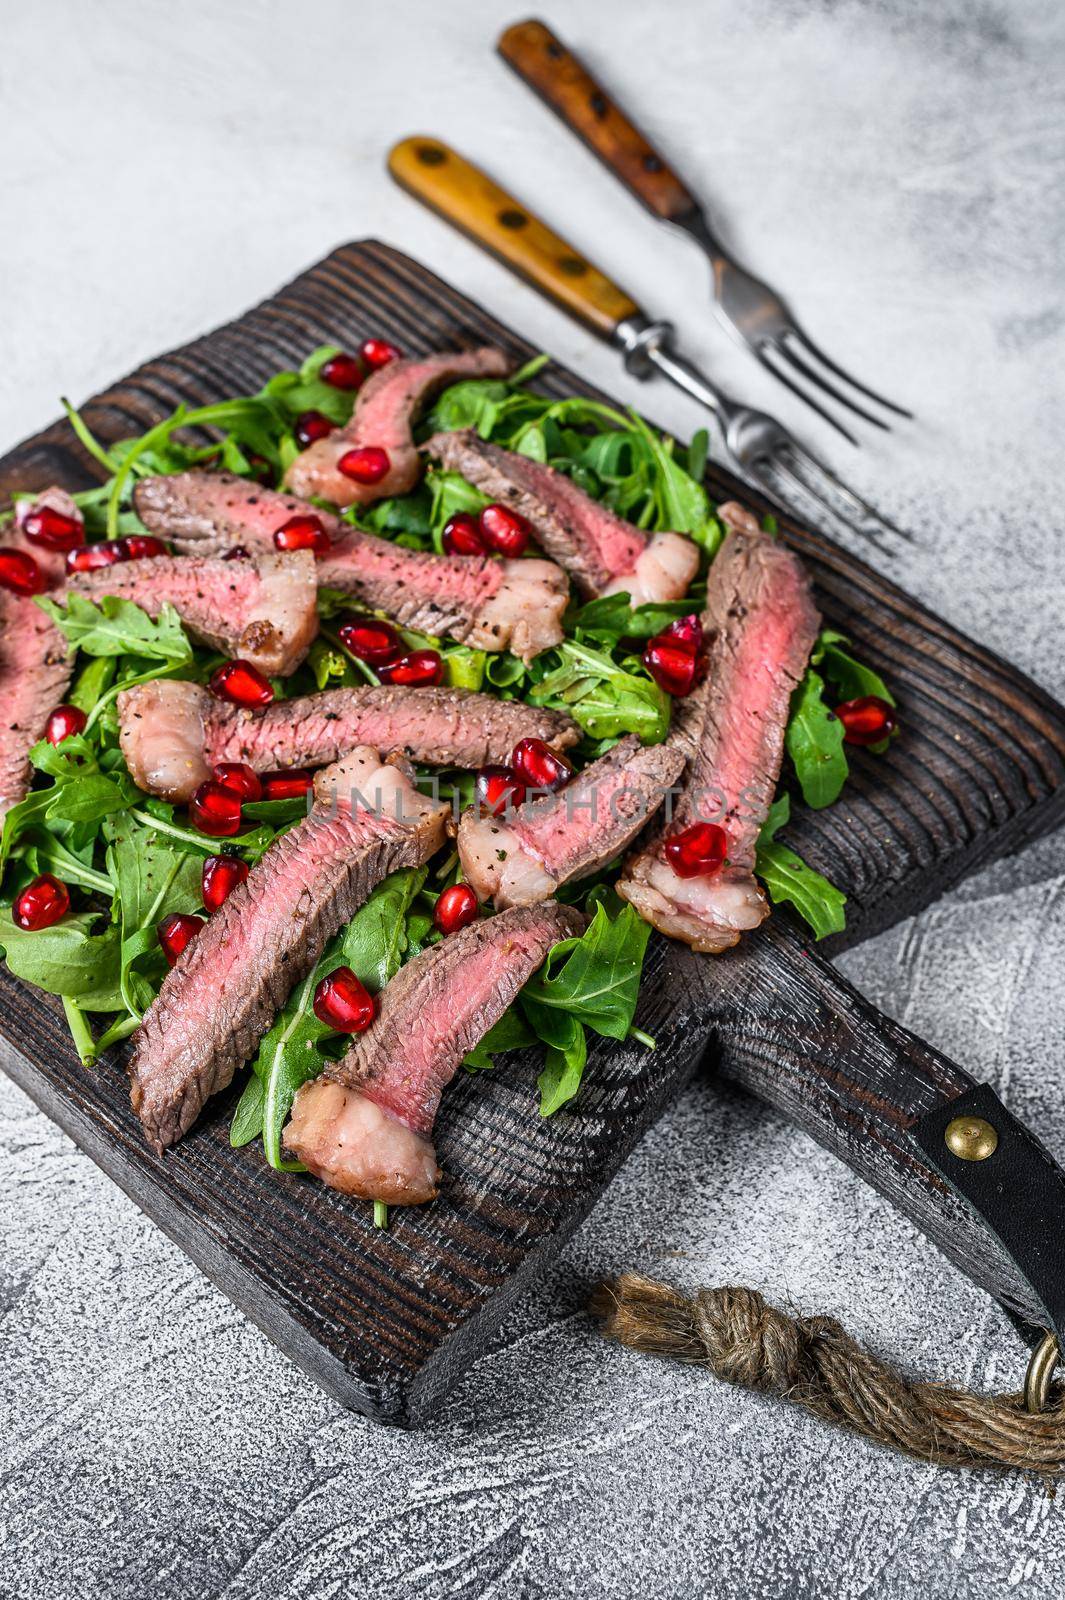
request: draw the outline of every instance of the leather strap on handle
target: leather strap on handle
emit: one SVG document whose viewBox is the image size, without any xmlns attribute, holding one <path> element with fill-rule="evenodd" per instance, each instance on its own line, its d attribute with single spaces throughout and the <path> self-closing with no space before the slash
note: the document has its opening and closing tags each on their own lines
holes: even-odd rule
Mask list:
<svg viewBox="0 0 1065 1600">
<path fill-rule="evenodd" d="M 389 173 L 405 189 L 474 240 L 601 337 L 609 339 L 620 322 L 640 313 L 638 305 L 630 296 L 487 175 L 439 139 L 414 136 L 397 143 L 388 156 Z"/>
<path fill-rule="evenodd" d="M 502 34 L 496 47 L 503 58 L 656 217 L 674 222 L 698 209 L 697 200 L 650 143 L 581 63 L 542 22 L 532 19 L 513 25 Z"/>
</svg>

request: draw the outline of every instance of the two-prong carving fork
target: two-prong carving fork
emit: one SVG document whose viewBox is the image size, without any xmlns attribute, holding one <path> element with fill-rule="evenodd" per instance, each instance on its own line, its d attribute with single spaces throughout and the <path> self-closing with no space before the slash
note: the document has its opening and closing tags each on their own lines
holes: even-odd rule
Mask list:
<svg viewBox="0 0 1065 1600">
<path fill-rule="evenodd" d="M 861 536 L 882 547 L 885 533 L 904 534 L 851 490 L 772 417 L 735 402 L 674 348 L 670 323 L 648 319 L 635 300 L 484 173 L 440 140 L 415 136 L 398 143 L 389 154 L 389 171 L 400 185 L 484 247 L 598 335 L 621 348 L 627 369 L 640 379 L 659 373 L 709 408 L 716 415 L 727 453 L 746 476 L 804 515 L 808 500 Z"/>
<path fill-rule="evenodd" d="M 500 54 L 518 74 L 592 150 L 606 166 L 657 219 L 674 224 L 697 242 L 711 262 L 714 306 L 725 327 L 754 353 L 761 365 L 855 445 L 855 436 L 809 391 L 810 387 L 883 430 L 890 425 L 846 389 L 902 418 L 912 414 L 851 377 L 810 339 L 780 296 L 728 256 L 694 195 L 574 54 L 542 23 L 531 19 L 508 28 L 497 43 Z"/>
</svg>

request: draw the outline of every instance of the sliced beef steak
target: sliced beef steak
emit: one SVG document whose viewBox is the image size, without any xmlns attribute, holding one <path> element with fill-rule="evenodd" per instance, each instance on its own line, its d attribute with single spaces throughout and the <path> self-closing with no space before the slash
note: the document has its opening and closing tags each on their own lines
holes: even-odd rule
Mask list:
<svg viewBox="0 0 1065 1600">
<path fill-rule="evenodd" d="M 522 806 L 508 817 L 479 816 L 474 809 L 463 814 L 458 831 L 458 847 L 465 877 L 482 900 L 491 898 L 497 908 L 530 904 L 548 897 L 567 880 L 583 878 L 605 866 L 627 846 L 662 803 L 684 769 L 684 755 L 666 744 L 642 749 L 635 736 L 628 736 L 572 780 L 565 789 Z"/>
<path fill-rule="evenodd" d="M 281 555 L 263 552 L 248 560 L 230 561 L 209 557 L 163 557 L 135 561 L 78 575 L 70 581 L 69 589 L 94 601 L 110 595 L 133 601 L 154 618 L 168 602 L 197 637 L 227 654 L 249 660 L 268 675 L 288 675 L 302 661 L 318 630 L 315 559 L 308 550 Z"/>
<path fill-rule="evenodd" d="M 412 551 L 356 529 L 301 502 L 224 474 L 190 473 L 141 481 L 134 497 L 139 515 L 153 531 L 189 550 L 223 551 L 237 544 L 272 547 L 273 534 L 291 515 L 312 513 L 319 517 L 334 546 L 317 564 L 317 581 L 350 594 L 365 606 L 383 612 L 404 626 L 494 652 L 509 649 L 527 661 L 562 638 L 561 618 L 570 593 L 564 572 L 543 560 L 500 561 L 495 559 L 454 557 Z"/>
<path fill-rule="evenodd" d="M 284 1137 L 285 1149 L 331 1186 L 351 1194 L 396 1205 L 418 1204 L 435 1198 L 440 1175 L 431 1137 L 441 1095 L 465 1056 L 501 1016 L 556 943 L 579 934 L 588 920 L 577 909 L 550 902 L 516 909 L 477 922 L 415 957 L 384 989 L 375 1023 L 325 1075 L 300 1089 Z"/>
<path fill-rule="evenodd" d="M 485 348 L 392 362 L 369 377 L 359 392 L 351 420 L 346 427 L 311 445 L 294 460 L 286 476 L 287 487 L 306 498 L 318 496 L 340 506 L 371 503 L 389 496 L 405 494 L 417 484 L 421 466 L 412 435 L 412 425 L 420 408 L 443 387 L 460 378 L 505 376 L 511 364 L 499 349 Z M 363 447 L 377 447 L 386 451 L 390 465 L 384 476 L 372 484 L 360 483 L 342 474 L 337 464 L 346 451 Z"/>
<path fill-rule="evenodd" d="M 561 750 L 577 742 L 580 731 L 567 715 L 464 690 L 441 687 L 366 686 L 328 690 L 309 696 L 275 702 L 262 713 L 252 713 L 219 700 L 198 685 L 178 680 L 158 680 L 124 691 L 118 698 L 121 747 L 131 774 L 141 788 L 173 801 L 186 801 L 219 762 L 244 762 L 258 772 L 294 766 L 316 767 L 338 760 L 360 743 L 425 764 L 476 769 L 488 764 L 506 764 L 517 741 L 534 736 Z"/>
<path fill-rule="evenodd" d="M 737 942 L 741 932 L 760 924 L 769 909 L 754 876 L 755 846 L 778 782 L 791 695 L 803 676 L 820 624 L 799 559 L 763 531 L 742 507 L 729 508 L 730 532 L 710 570 L 703 624 L 710 643 L 708 675 L 699 697 L 703 723 L 696 741 L 689 723 L 682 724 L 676 744 L 691 757 L 684 791 L 666 830 L 629 862 L 617 889 L 654 927 L 703 951 L 719 952 Z M 700 820 L 721 824 L 729 837 L 726 866 L 710 876 L 681 878 L 663 855 L 666 840 Z"/>
<path fill-rule="evenodd" d="M 649 536 L 585 494 L 570 478 L 548 466 L 481 439 L 474 429 L 434 435 L 422 449 L 448 469 L 458 473 L 494 500 L 509 504 L 532 523 L 537 541 L 549 557 L 570 573 L 582 592 L 590 596 L 627 590 L 633 605 L 681 598 L 698 571 L 698 549 L 687 536 L 667 531 Z"/>
<path fill-rule="evenodd" d="M 399 768 L 381 765 L 377 751 L 361 746 L 315 778 L 313 806 L 306 820 L 279 838 L 182 953 L 137 1031 L 131 1068 L 133 1104 L 153 1148 L 159 1152 L 176 1141 L 194 1121 L 208 1098 L 228 1085 L 238 1067 L 251 1056 L 290 991 L 317 963 L 329 939 L 347 922 L 382 878 L 398 868 L 422 864 L 441 845 L 447 808 L 422 798 Z"/>
</svg>

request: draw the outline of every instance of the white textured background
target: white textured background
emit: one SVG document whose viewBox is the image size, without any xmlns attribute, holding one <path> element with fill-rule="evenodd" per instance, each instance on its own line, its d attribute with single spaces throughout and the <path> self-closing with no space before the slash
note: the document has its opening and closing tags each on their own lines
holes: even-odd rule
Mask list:
<svg viewBox="0 0 1065 1600">
<path fill-rule="evenodd" d="M 774 407 L 921 536 L 890 574 L 1064 695 L 1061 479 L 1065 371 L 1065 20 L 1059 0 L 671 0 L 572 0 L 549 13 L 709 199 L 738 253 L 786 290 L 814 335 L 872 382 L 915 405 L 921 426 L 846 453 L 710 323 L 704 266 L 688 245 L 660 231 L 490 53 L 496 31 L 520 14 L 497 0 L 279 3 L 123 0 L 0 0 L 1 449 L 53 418 L 60 391 L 80 399 L 144 358 L 234 315 L 344 238 L 374 234 L 408 250 L 593 378 L 687 434 L 701 419 L 684 399 L 623 381 L 614 358 L 391 186 L 381 166 L 388 143 L 407 132 L 438 132 L 478 159 L 613 271 L 653 311 L 674 314 L 687 344 L 739 393 Z M 990 1387 L 1015 1385 L 1024 1358 L 1004 1316 L 847 1171 L 769 1112 L 708 1081 L 695 1086 L 648 1138 L 544 1284 L 428 1432 L 405 1437 L 344 1414 L 297 1373 L 7 1081 L 0 1078 L 0 1595 L 5 1600 L 176 1596 L 220 1600 L 515 1596 L 956 1597 L 1065 1594 L 1062 1509 L 1025 1481 L 935 1473 L 828 1431 L 789 1410 L 600 1344 L 578 1312 L 583 1281 L 629 1264 L 695 1282 L 746 1281 L 809 1311 L 828 1311 L 911 1370 Z M 846 958 L 847 972 L 881 1005 L 994 1084 L 1061 1157 L 1065 1150 L 1063 849 L 1053 839 L 973 880 L 926 914 Z"/>
</svg>

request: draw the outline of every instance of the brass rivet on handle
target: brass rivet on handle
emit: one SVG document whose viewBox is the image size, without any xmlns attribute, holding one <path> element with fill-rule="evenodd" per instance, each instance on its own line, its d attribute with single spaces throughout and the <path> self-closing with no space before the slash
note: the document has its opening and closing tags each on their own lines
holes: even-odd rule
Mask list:
<svg viewBox="0 0 1065 1600">
<path fill-rule="evenodd" d="M 968 1161 L 983 1161 L 993 1154 L 998 1144 L 998 1133 L 986 1119 L 974 1116 L 960 1116 L 953 1119 L 945 1128 L 944 1139 L 948 1148 L 957 1158 Z"/>
</svg>

